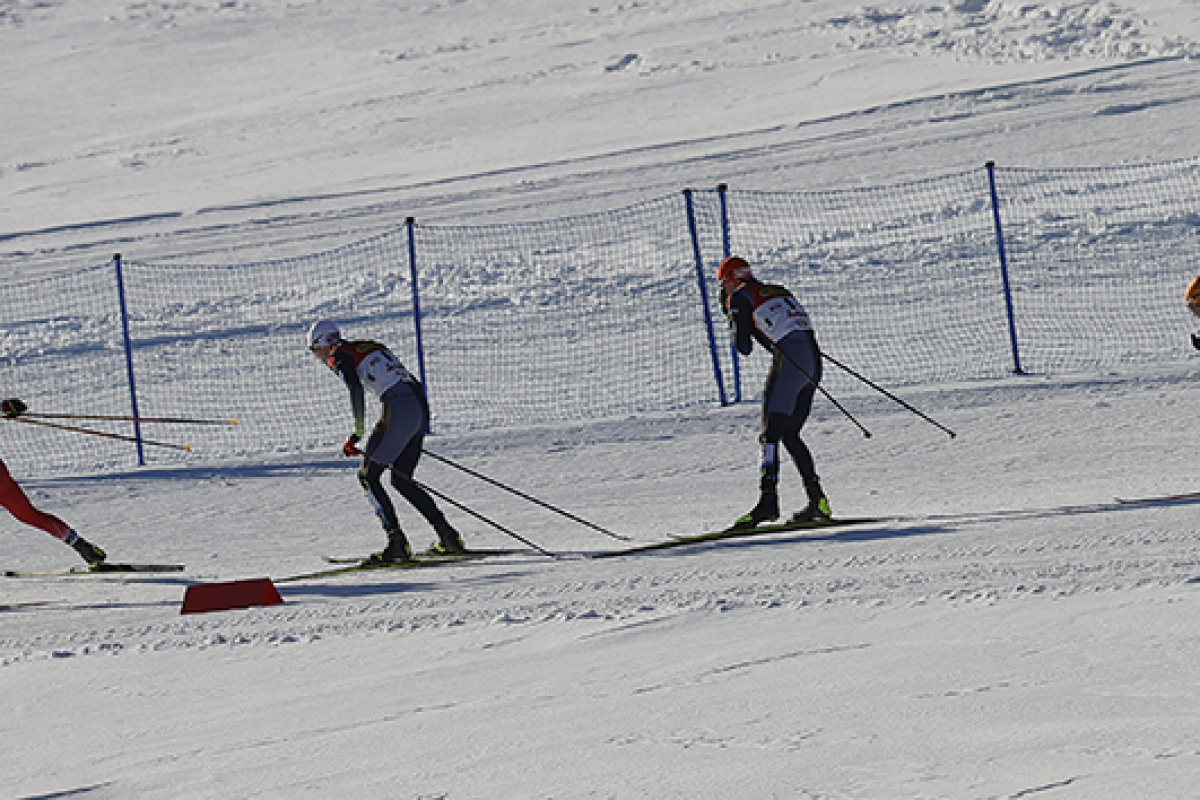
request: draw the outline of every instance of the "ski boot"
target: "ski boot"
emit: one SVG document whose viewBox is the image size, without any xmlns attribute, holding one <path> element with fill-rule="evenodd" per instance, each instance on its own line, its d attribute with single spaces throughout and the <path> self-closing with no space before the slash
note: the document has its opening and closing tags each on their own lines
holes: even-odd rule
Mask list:
<svg viewBox="0 0 1200 800">
<path fill-rule="evenodd" d="M 73 548 L 83 559 L 90 566 L 95 566 L 104 562 L 107 556 L 104 550 L 82 538 L 76 533 L 73 530 L 68 537 L 67 544 Z"/>
<path fill-rule="evenodd" d="M 408 542 L 402 530 L 398 527 L 388 531 L 388 544 L 385 549 L 370 556 L 362 562 L 362 566 L 381 566 L 404 563 L 413 561 L 411 550 Z"/>
<path fill-rule="evenodd" d="M 749 512 L 736 520 L 730 530 L 750 530 L 762 523 L 777 520 L 779 516 L 779 504 L 777 492 L 763 492 L 757 505 Z"/>
<path fill-rule="evenodd" d="M 823 495 L 815 499 L 810 500 L 809 504 L 803 509 L 794 513 L 791 518 L 792 523 L 818 523 L 831 521 L 831 510 L 827 498 Z"/>
<path fill-rule="evenodd" d="M 431 546 L 426 552 L 430 555 L 462 555 L 467 553 L 467 549 L 464 544 L 459 533 L 447 521 L 435 526 L 435 530 L 439 538 L 439 542 Z"/>
</svg>

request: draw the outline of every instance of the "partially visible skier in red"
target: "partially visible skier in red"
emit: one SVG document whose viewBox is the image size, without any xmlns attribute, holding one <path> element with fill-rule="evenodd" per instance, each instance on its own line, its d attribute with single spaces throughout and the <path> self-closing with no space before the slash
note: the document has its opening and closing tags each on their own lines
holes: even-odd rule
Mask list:
<svg viewBox="0 0 1200 800">
<path fill-rule="evenodd" d="M 1200 276 L 1198 276 L 1190 282 L 1186 292 L 1186 301 L 1190 309 L 1195 316 L 1200 317 Z M 1190 337 L 1195 348 L 1200 350 L 1200 333 L 1195 333 Z"/>
<path fill-rule="evenodd" d="M 102 564 L 106 557 L 105 551 L 82 538 L 68 525 L 57 517 L 41 511 L 35 507 L 21 488 L 11 476 L 4 462 L 0 459 L 0 504 L 21 522 L 39 528 L 70 546 L 90 565 Z M 7 419 L 17 418 L 27 410 L 27 405 L 17 398 L 9 398 L 0 403 L 0 410 Z"/>
</svg>

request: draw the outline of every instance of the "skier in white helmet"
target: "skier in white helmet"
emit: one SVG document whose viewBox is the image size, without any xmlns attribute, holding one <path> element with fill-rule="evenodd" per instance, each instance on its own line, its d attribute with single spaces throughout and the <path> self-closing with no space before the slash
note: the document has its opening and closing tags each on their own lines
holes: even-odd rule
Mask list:
<svg viewBox="0 0 1200 800">
<path fill-rule="evenodd" d="M 342 378 L 350 393 L 355 428 L 342 447 L 344 455 L 364 457 L 358 476 L 371 501 L 388 537 L 387 547 L 366 560 L 368 566 L 412 561 L 411 547 L 401 527 L 392 502 L 381 481 L 383 470 L 391 469 L 391 485 L 433 526 L 439 540 L 428 552 L 443 554 L 466 553 L 460 534 L 451 526 L 428 492 L 412 479 L 422 448 L 429 421 L 429 411 L 423 387 L 386 346 L 367 340 L 345 340 L 334 322 L 321 320 L 311 326 L 307 340 L 310 351 Z M 365 432 L 364 386 L 369 387 L 380 400 L 382 407 L 379 421 L 361 451 L 357 446 Z"/>
</svg>

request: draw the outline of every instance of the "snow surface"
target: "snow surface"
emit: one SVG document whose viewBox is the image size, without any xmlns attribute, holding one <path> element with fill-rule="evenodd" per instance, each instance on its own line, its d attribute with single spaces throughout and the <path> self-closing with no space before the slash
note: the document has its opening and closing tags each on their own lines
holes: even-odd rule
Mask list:
<svg viewBox="0 0 1200 800">
<path fill-rule="evenodd" d="M 1112 498 L 1200 489 L 1193 428 L 1200 361 L 1135 370 L 917 387 L 903 397 L 959 434 L 953 440 L 880 396 L 850 398 L 874 438 L 865 439 L 822 401 L 807 432 L 837 514 L 890 518 L 856 527 L 740 539 L 635 557 L 586 558 L 622 544 L 431 460 L 420 478 L 559 556 L 524 553 L 449 567 L 280 583 L 283 606 L 192 616 L 178 614 L 188 584 L 319 570 L 323 555 L 366 554 L 382 539 L 346 459 L 324 458 L 23 481 L 38 505 L 72 522 L 119 560 L 186 562 L 183 575 L 10 579 L 0 582 L 0 794 L 7 797 L 438 797 L 1193 798 L 1200 765 L 1200 527 L 1196 503 L 1116 507 Z M 449 223 L 534 219 L 605 208 L 723 180 L 748 189 L 874 184 L 983 164 L 1082 166 L 1193 157 L 1200 110 L 1200 6 L 1188 1 L 854 5 L 831 2 L 429 2 L 0 0 L 0 273 L 9 278 L 92 265 L 119 250 L 139 259 L 235 260 L 311 252 L 384 230 L 410 214 Z M 756 408 L 743 406 L 585 424 L 431 437 L 429 449 L 642 543 L 723 526 L 753 503 L 757 476 Z M 59 542 L 10 520 L 0 522 L 5 568 L 57 568 L 76 563 Z M 505 534 L 450 508 L 471 546 L 513 547 Z M 428 527 L 401 509 L 415 543 L 430 541 Z M 782 487 L 789 509 L 802 502 L 790 467 Z"/>
</svg>

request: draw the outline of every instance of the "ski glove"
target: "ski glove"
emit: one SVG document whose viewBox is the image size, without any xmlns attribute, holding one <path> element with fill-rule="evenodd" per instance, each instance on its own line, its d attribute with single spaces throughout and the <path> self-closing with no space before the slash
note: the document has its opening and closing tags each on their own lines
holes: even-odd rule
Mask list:
<svg viewBox="0 0 1200 800">
<path fill-rule="evenodd" d="M 27 405 L 18 398 L 9 398 L 0 403 L 0 410 L 4 417 L 11 419 L 15 418 L 25 413 L 28 409 Z"/>
<path fill-rule="evenodd" d="M 719 292 L 719 306 L 727 321 L 731 326 L 733 321 L 729 304 L 729 295 L 724 286 L 721 286 Z"/>
<path fill-rule="evenodd" d="M 356 446 L 361 437 L 356 433 L 350 435 L 343 445 L 342 450 L 343 454 L 348 457 L 362 456 L 362 451 Z"/>
</svg>

